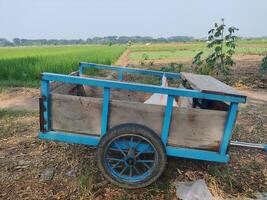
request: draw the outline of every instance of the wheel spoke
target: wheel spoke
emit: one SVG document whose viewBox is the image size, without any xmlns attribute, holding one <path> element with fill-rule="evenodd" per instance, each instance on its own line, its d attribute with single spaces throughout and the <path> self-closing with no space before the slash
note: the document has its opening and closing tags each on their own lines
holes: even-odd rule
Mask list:
<svg viewBox="0 0 267 200">
<path fill-rule="evenodd" d="M 126 156 L 125 152 L 121 149 L 119 145 L 114 141 L 115 146 L 116 146 L 123 155 L 123 156 L 127 157 Z"/>
<path fill-rule="evenodd" d="M 120 162 L 124 160 L 118 158 L 114 158 L 108 157 L 107 159 L 109 160 L 116 161 Z"/>
<path fill-rule="evenodd" d="M 122 144 L 123 142 L 125 146 L 129 148 L 128 149 L 130 148 L 129 141 L 125 140 L 127 139 L 122 139 Z"/>
<path fill-rule="evenodd" d="M 133 166 L 133 168 L 137 173 L 139 176 L 141 174 L 139 170 L 138 171 L 137 167 Z"/>
<path fill-rule="evenodd" d="M 128 168 L 126 165 L 120 173 L 120 175 L 122 175 L 124 171 Z"/>
<path fill-rule="evenodd" d="M 118 161 L 113 167 L 112 165 L 112 169 L 114 169 L 120 165 L 121 163 L 121 161 Z"/>
<path fill-rule="evenodd" d="M 148 169 L 150 169 L 150 165 L 149 167 L 145 162 L 139 162 L 141 163 Z"/>
<path fill-rule="evenodd" d="M 144 150 L 147 150 L 149 146 L 148 144 L 143 150 L 139 151 L 137 155 L 135 155 L 135 159 L 136 158 L 141 154 L 144 152 L 146 151 Z"/>
<path fill-rule="evenodd" d="M 129 173 L 130 177 L 132 177 L 133 169 L 134 168 L 130 167 L 130 175 Z"/>
<path fill-rule="evenodd" d="M 156 161 L 153 160 L 136 160 L 136 162 L 141 162 L 148 163 L 152 163 Z"/>
<path fill-rule="evenodd" d="M 141 141 L 139 138 L 137 143 L 136 141 L 136 143 L 134 147 L 135 150 L 140 143 Z"/>
<path fill-rule="evenodd" d="M 114 151 L 121 151 L 117 148 L 109 148 L 109 150 Z M 124 150 L 122 149 L 121 149 L 122 151 Z"/>
</svg>

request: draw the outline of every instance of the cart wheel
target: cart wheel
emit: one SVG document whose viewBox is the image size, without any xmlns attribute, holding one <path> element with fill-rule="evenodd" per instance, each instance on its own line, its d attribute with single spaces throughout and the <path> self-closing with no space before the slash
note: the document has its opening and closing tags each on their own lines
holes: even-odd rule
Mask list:
<svg viewBox="0 0 267 200">
<path fill-rule="evenodd" d="M 158 135 L 150 129 L 144 126 L 136 124 L 122 124 L 111 129 L 100 141 L 97 151 L 97 163 L 100 170 L 104 176 L 106 178 L 112 183 L 118 186 L 131 189 L 145 187 L 157 180 L 164 170 L 166 161 L 165 149 Z"/>
</svg>

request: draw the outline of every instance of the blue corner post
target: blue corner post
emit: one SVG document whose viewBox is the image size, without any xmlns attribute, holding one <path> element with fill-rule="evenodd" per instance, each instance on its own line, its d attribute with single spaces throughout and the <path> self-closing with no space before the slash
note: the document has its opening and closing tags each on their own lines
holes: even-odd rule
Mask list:
<svg viewBox="0 0 267 200">
<path fill-rule="evenodd" d="M 49 87 L 50 89 L 49 85 L 49 81 L 45 80 L 41 80 L 41 94 L 43 101 L 44 110 L 43 114 L 44 120 L 44 127 L 45 131 L 49 131 L 50 128 L 49 115 L 50 110 L 49 105 L 50 105 L 49 102 Z"/>
<path fill-rule="evenodd" d="M 84 73 L 84 68 L 82 64 L 80 62 L 79 67 L 79 76 L 83 75 Z"/>
<path fill-rule="evenodd" d="M 232 134 L 232 131 L 234 127 L 235 121 L 237 116 L 238 108 L 238 103 L 236 103 L 232 102 L 230 105 L 229 112 L 228 110 L 228 115 L 224 131 L 223 137 L 221 141 L 220 149 L 220 153 L 221 155 L 225 155 L 227 151 L 228 145 L 229 145 Z"/>
<path fill-rule="evenodd" d="M 104 98 L 103 99 L 102 116 L 101 130 L 101 134 L 102 136 L 107 132 L 108 122 L 109 106 L 110 90 L 110 88 L 104 87 L 104 91 L 103 94 Z"/>
<path fill-rule="evenodd" d="M 119 70 L 118 73 L 118 80 L 121 81 L 123 80 L 123 70 Z"/>
<path fill-rule="evenodd" d="M 170 123 L 171 123 L 172 114 L 173 104 L 174 96 L 170 95 L 168 95 L 166 109 L 165 108 L 165 113 L 163 125 L 161 138 L 164 145 L 166 146 L 168 139 Z"/>
</svg>

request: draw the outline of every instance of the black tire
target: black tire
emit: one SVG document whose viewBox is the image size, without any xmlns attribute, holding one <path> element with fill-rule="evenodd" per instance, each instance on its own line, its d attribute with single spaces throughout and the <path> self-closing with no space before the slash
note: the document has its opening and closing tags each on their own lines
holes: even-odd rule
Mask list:
<svg viewBox="0 0 267 200">
<path fill-rule="evenodd" d="M 131 189 L 133 189 L 145 187 L 151 184 L 157 180 L 163 172 L 165 168 L 166 162 L 166 157 L 165 148 L 161 140 L 157 134 L 152 130 L 142 125 L 136 124 L 132 124 L 122 124 L 115 127 L 110 130 L 106 135 L 101 138 L 97 151 L 97 164 L 99 169 L 105 178 L 110 182 L 120 187 Z M 134 182 L 125 181 L 114 175 L 105 164 L 105 154 L 106 150 L 114 139 L 116 142 L 116 138 L 126 135 L 125 137 L 130 134 L 133 135 L 133 134 L 137 137 L 142 137 L 149 141 L 153 148 L 157 154 L 157 158 L 153 164 L 153 169 L 147 177 L 140 181 Z"/>
</svg>

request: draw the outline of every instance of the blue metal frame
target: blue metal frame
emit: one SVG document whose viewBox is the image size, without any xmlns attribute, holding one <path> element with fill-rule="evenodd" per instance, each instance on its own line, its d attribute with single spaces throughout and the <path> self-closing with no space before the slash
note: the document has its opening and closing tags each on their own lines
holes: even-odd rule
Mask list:
<svg viewBox="0 0 267 200">
<path fill-rule="evenodd" d="M 67 83 L 87 85 L 98 87 L 106 87 L 120 89 L 130 90 L 137 91 L 141 91 L 151 93 L 158 93 L 176 96 L 182 96 L 203 99 L 217 100 L 219 101 L 230 102 L 245 103 L 247 98 L 241 97 L 229 96 L 217 94 L 213 94 L 205 93 L 194 90 L 179 88 L 172 88 L 170 87 L 166 88 L 159 86 L 144 84 L 136 83 L 132 83 L 122 82 L 110 80 L 102 80 L 94 78 L 82 77 L 51 73 L 42 73 L 42 80 L 50 81 L 54 81 Z"/>
<path fill-rule="evenodd" d="M 172 114 L 173 104 L 174 96 L 170 95 L 168 95 L 166 108 L 165 109 L 165 114 L 164 118 L 162 131 L 161 138 L 162 141 L 165 146 L 166 146 L 168 140 L 169 128 L 171 122 Z"/>
<path fill-rule="evenodd" d="M 118 79 L 121 81 L 123 78 L 123 74 L 124 72 L 131 73 L 137 73 L 146 75 L 157 76 L 161 77 L 165 74 L 166 78 L 174 78 L 178 79 L 181 78 L 180 73 L 163 72 L 161 71 L 149 70 L 133 68 L 124 67 L 116 66 L 104 65 L 92 63 L 88 63 L 82 62 L 79 65 L 79 70 L 80 74 L 83 74 L 85 68 L 93 68 L 107 70 L 117 71 L 119 74 Z"/>
<path fill-rule="evenodd" d="M 101 131 L 101 135 L 104 135 L 107 131 L 108 121 L 109 105 L 110 89 L 111 88 L 104 88 L 104 92 L 103 97 L 104 95 L 103 102 L 103 107 L 102 116 Z"/>
<path fill-rule="evenodd" d="M 238 103 L 246 103 L 246 97 L 238 97 L 215 94 L 210 94 L 188 89 L 174 88 L 164 88 L 159 86 L 144 84 L 122 82 L 124 72 L 133 73 L 137 73 L 161 77 L 165 76 L 168 78 L 180 78 L 180 73 L 172 73 L 148 70 L 102 65 L 87 63 L 80 63 L 79 72 L 81 76 L 84 72 L 84 68 L 93 67 L 100 69 L 106 69 L 116 71 L 118 72 L 118 81 L 104 80 L 92 78 L 72 76 L 52 73 L 42 73 L 41 78 L 41 92 L 43 99 L 44 112 L 43 114 L 45 122 L 46 122 L 44 126 L 45 132 L 39 132 L 39 138 L 80 144 L 91 145 L 97 145 L 101 137 L 107 132 L 109 107 L 110 89 L 112 88 L 146 92 L 151 93 L 159 93 L 168 95 L 167 103 L 164 117 L 162 134 L 161 139 L 166 148 L 167 155 L 172 156 L 220 162 L 226 162 L 230 159 L 227 154 L 227 150 L 236 118 L 238 109 Z M 226 102 L 230 102 L 230 106 L 223 136 L 221 143 L 219 152 L 215 152 L 202 150 L 176 147 L 168 146 L 167 142 L 172 115 L 173 101 L 175 96 L 183 96 L 202 99 L 216 100 Z M 100 137 L 52 131 L 50 129 L 49 114 L 50 107 L 49 100 L 49 83 L 50 81 L 95 86 L 104 88 L 103 95 L 103 105 L 101 131 Z"/>
<path fill-rule="evenodd" d="M 44 125 L 44 130 L 48 130 L 50 129 L 50 125 L 49 110 L 50 106 L 49 105 L 49 89 L 50 89 L 49 85 L 49 81 L 45 80 L 41 80 L 41 94 L 43 101 L 44 113 L 43 111 Z"/>
<path fill-rule="evenodd" d="M 230 106 L 228 113 L 228 115 L 226 123 L 224 132 L 223 137 L 221 141 L 220 152 L 221 155 L 224 155 L 227 151 L 228 145 L 229 145 L 232 133 L 232 129 L 233 129 L 235 123 L 238 110 L 238 103 L 231 103 Z"/>
</svg>

